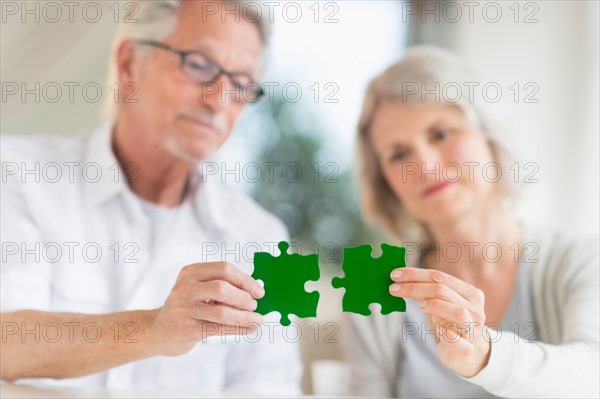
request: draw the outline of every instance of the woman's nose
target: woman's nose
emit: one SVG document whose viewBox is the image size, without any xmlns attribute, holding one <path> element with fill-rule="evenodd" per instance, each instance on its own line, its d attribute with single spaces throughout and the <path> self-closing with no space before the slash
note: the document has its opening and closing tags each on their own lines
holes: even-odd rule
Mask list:
<svg viewBox="0 0 600 399">
<path fill-rule="evenodd" d="M 415 161 L 417 162 L 417 167 L 419 172 L 418 175 L 422 183 L 431 182 L 439 182 L 441 171 L 440 155 L 437 150 L 427 146 L 424 146 L 416 151 Z"/>
</svg>

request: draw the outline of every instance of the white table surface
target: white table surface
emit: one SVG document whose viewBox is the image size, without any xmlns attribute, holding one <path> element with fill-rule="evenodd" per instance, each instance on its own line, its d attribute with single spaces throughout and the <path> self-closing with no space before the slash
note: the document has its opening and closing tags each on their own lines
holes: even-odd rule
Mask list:
<svg viewBox="0 0 600 399">
<path fill-rule="evenodd" d="M 95 388 L 86 389 L 78 388 L 44 388 L 21 384 L 10 384 L 2 383 L 0 386 L 0 398 L 4 399 L 13 398 L 210 398 L 230 398 L 241 397 L 248 398 L 248 396 L 216 395 L 215 394 L 205 395 L 196 392 L 176 391 L 155 391 L 133 390 L 119 390 Z M 302 397 L 309 398 L 314 396 L 307 395 Z"/>
</svg>

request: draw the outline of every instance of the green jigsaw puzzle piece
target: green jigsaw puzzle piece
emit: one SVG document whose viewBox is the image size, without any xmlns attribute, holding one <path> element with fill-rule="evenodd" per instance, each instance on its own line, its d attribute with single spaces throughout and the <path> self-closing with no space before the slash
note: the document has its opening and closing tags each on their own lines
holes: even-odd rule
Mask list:
<svg viewBox="0 0 600 399">
<path fill-rule="evenodd" d="M 342 268 L 345 274 L 344 278 L 336 277 L 332 279 L 332 287 L 337 288 L 346 288 L 342 303 L 343 311 L 355 313 L 367 316 L 372 313 L 369 308 L 370 303 L 381 303 L 381 314 L 385 315 L 397 311 L 406 312 L 406 303 L 404 299 L 390 295 L 389 286 L 394 282 L 389 275 L 394 268 L 406 267 L 406 248 L 385 244 L 381 244 L 382 256 L 373 259 L 372 255 L 372 245 L 364 245 L 352 248 L 344 248 Z"/>
<path fill-rule="evenodd" d="M 263 280 L 265 292 L 264 298 L 259 298 L 256 312 L 263 315 L 273 312 L 279 312 L 281 316 L 280 323 L 285 326 L 289 326 L 291 322 L 288 315 L 293 314 L 301 318 L 317 316 L 317 307 L 320 294 L 315 291 L 306 293 L 304 286 L 307 281 L 317 281 L 320 277 L 320 273 L 317 254 L 304 256 L 297 254 L 288 254 L 289 243 L 282 241 L 277 245 L 281 252 L 280 256 L 275 257 L 266 252 L 255 252 L 254 257 L 254 270 L 252 277 L 257 280 Z"/>
</svg>

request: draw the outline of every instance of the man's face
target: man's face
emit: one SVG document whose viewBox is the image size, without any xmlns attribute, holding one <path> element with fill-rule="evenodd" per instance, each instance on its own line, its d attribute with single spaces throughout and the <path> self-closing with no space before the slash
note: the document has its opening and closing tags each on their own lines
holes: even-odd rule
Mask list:
<svg viewBox="0 0 600 399">
<path fill-rule="evenodd" d="M 123 112 L 127 112 L 136 125 L 144 129 L 144 142 L 139 145 L 158 145 L 175 157 L 189 163 L 196 163 L 209 157 L 220 147 L 229 136 L 244 107 L 243 95 L 236 99 L 233 85 L 226 75 L 221 75 L 214 85 L 202 85 L 190 79 L 181 69 L 181 56 L 156 47 L 149 57 L 136 56 L 131 66 L 131 77 L 140 89 L 133 97 L 139 99 L 138 103 L 124 104 Z M 241 17 L 236 20 L 234 15 L 228 13 L 223 23 L 220 12 L 209 16 L 203 9 L 203 2 L 184 2 L 178 11 L 178 25 L 175 31 L 161 42 L 183 51 L 197 51 L 211 59 L 228 72 L 244 72 L 254 79 L 261 53 L 261 40 L 257 26 Z"/>
</svg>

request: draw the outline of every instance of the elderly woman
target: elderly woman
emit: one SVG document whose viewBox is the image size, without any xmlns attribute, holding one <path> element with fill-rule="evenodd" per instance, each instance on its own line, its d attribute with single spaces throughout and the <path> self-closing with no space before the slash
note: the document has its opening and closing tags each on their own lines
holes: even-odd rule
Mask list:
<svg viewBox="0 0 600 399">
<path fill-rule="evenodd" d="M 366 219 L 376 222 L 390 234 L 390 238 L 416 256 L 408 258 L 408 267 L 395 269 L 391 274 L 390 294 L 406 299 L 406 312 L 383 316 L 377 311 L 370 317 L 348 315 L 346 330 L 347 355 L 351 366 L 351 394 L 367 396 L 427 397 L 599 397 L 599 259 L 597 242 L 581 242 L 521 222 L 512 216 L 506 205 L 510 187 L 506 184 L 508 172 L 499 124 L 486 107 L 493 106 L 468 90 L 477 80 L 459 58 L 444 50 L 424 46 L 411 48 L 402 59 L 373 80 L 368 88 L 358 128 L 358 144 L 361 172 L 361 189 Z"/>
</svg>

